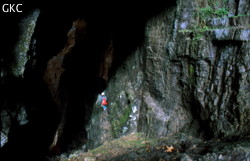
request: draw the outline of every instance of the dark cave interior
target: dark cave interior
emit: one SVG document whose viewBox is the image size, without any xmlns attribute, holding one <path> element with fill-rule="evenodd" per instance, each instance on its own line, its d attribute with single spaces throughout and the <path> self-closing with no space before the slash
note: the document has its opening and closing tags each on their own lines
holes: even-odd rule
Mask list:
<svg viewBox="0 0 250 161">
<path fill-rule="evenodd" d="M 106 89 L 106 82 L 98 76 L 100 60 L 98 58 L 100 54 L 111 40 L 114 42 L 114 59 L 109 76 L 113 74 L 119 66 L 131 52 L 143 42 L 144 36 L 144 27 L 147 20 L 151 17 L 159 13 L 164 9 L 175 4 L 168 2 L 151 3 L 145 2 L 142 4 L 116 2 L 118 3 L 90 4 L 82 2 L 75 3 L 71 2 L 63 4 L 49 5 L 42 2 L 33 2 L 33 4 L 27 2 L 23 4 L 23 13 L 1 13 L 1 37 L 2 41 L 1 56 L 1 68 L 9 70 L 9 64 L 13 61 L 12 50 L 16 44 L 19 33 L 19 25 L 20 19 L 26 16 L 26 14 L 36 8 L 40 8 L 40 13 L 33 36 L 36 40 L 36 57 L 37 63 L 33 69 L 27 64 L 23 79 L 10 76 L 0 82 L 2 83 L 0 95 L 2 99 L 1 104 L 8 102 L 9 108 L 15 108 L 17 103 L 23 103 L 27 108 L 29 124 L 23 126 L 19 126 L 13 122 L 9 136 L 9 142 L 0 150 L 0 155 L 11 160 L 24 158 L 33 160 L 34 155 L 38 161 L 48 154 L 48 147 L 52 140 L 58 120 L 55 108 L 55 104 L 52 100 L 42 78 L 47 64 L 48 60 L 59 52 L 64 47 L 67 37 L 67 33 L 71 27 L 74 20 L 78 18 L 83 18 L 88 24 L 86 38 L 78 43 L 72 51 L 70 56 L 65 57 L 64 62 L 65 73 L 62 77 L 60 84 L 63 95 L 68 95 L 70 100 L 67 109 L 66 122 L 63 137 L 60 149 L 62 153 L 67 150 L 68 146 L 77 135 L 81 134 L 86 138 L 85 125 L 89 118 L 84 118 L 91 115 L 91 106 L 95 102 L 97 94 Z"/>
</svg>

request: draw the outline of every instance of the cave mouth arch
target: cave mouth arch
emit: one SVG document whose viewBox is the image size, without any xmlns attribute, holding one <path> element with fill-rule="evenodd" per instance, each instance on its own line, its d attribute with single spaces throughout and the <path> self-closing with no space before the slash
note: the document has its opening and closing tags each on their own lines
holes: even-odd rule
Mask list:
<svg viewBox="0 0 250 161">
<path fill-rule="evenodd" d="M 21 157 L 25 158 L 31 154 L 41 158 L 46 155 L 59 121 L 55 105 L 51 97 L 43 80 L 43 77 L 47 62 L 64 48 L 67 37 L 67 33 L 71 27 L 73 21 L 80 17 L 87 21 L 88 27 L 85 39 L 79 41 L 71 52 L 71 55 L 65 57 L 63 64 L 65 71 L 60 82 L 61 92 L 60 97 L 70 99 L 66 112 L 66 122 L 62 139 L 58 153 L 64 152 L 73 147 L 69 147 L 73 141 L 78 141 L 79 138 L 83 139 L 87 139 L 87 135 L 85 129 L 86 124 L 89 120 L 92 110 L 91 108 L 95 101 L 97 94 L 104 90 L 107 82 L 99 77 L 100 62 L 99 57 L 112 39 L 114 50 L 114 58 L 110 69 L 109 76 L 111 76 L 122 63 L 144 40 L 144 31 L 145 25 L 148 19 L 160 13 L 165 9 L 174 5 L 175 1 L 172 2 L 162 2 L 151 4 L 147 2 L 143 4 L 125 3 L 127 4 L 113 4 L 107 3 L 103 5 L 92 4 L 83 6 L 76 3 L 67 5 L 57 6 L 52 5 L 48 6 L 41 2 L 34 4 L 24 5 L 24 11 L 28 11 L 38 7 L 41 13 L 38 19 L 36 28 L 32 38 L 36 40 L 36 64 L 31 70 L 31 65 L 27 64 L 25 74 L 23 79 L 11 77 L 6 85 L 6 92 L 13 93 L 17 93 L 13 97 L 10 93 L 8 100 L 14 99 L 16 102 L 20 101 L 27 107 L 30 121 L 31 122 L 28 126 L 20 127 L 16 126 L 12 127 L 12 133 L 9 137 L 9 142 L 7 146 L 1 149 L 1 155 L 6 156 L 13 154 L 17 154 Z M 9 27 L 5 27 L 6 31 L 17 30 L 17 24 L 21 16 L 16 16 Z M 16 40 L 14 38 L 18 33 L 14 32 L 13 39 L 13 42 L 8 42 L 7 47 L 2 50 L 9 53 Z M 9 40 L 9 34 L 3 34 L 3 38 Z M 6 17 L 4 21 L 10 21 Z"/>
</svg>

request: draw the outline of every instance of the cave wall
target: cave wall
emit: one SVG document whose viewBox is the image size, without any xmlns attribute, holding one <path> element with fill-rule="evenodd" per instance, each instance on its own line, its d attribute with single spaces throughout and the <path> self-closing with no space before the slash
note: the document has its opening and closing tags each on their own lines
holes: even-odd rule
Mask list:
<svg viewBox="0 0 250 161">
<path fill-rule="evenodd" d="M 0 152 L 2 157 L 9 156 L 8 160 L 14 160 L 18 157 L 28 160 L 33 160 L 31 153 L 36 156 L 36 160 L 40 160 L 47 154 L 57 154 L 83 145 L 86 138 L 86 125 L 90 118 L 93 110 L 93 104 L 98 94 L 106 88 L 106 84 L 110 77 L 130 53 L 143 40 L 143 27 L 147 18 L 160 11 L 165 3 L 155 4 L 145 3 L 143 7 L 141 5 L 130 3 L 123 4 L 106 2 L 102 5 L 94 3 L 85 3 L 85 5 L 81 5 L 77 3 L 61 3 L 59 8 L 57 5 L 48 5 L 44 2 L 37 2 L 35 3 L 23 4 L 24 10 L 22 14 L 15 13 L 1 16 L 3 23 L 1 27 L 2 37 L 6 40 L 1 57 L 1 100 L 0 104 L 1 112 L 1 122 L 0 126 L 1 132 L 6 132 L 1 139 L 8 141 L 1 144 Z M 20 30 L 26 31 L 30 31 L 28 27 L 20 28 L 20 22 L 37 8 L 39 11 L 39 16 L 32 26 L 32 33 L 28 35 L 24 35 L 25 43 L 22 39 L 17 41 L 21 34 Z M 75 24 L 77 19 L 84 20 L 87 24 L 87 29 L 85 33 L 78 32 Z M 24 47 L 25 51 L 21 53 L 16 53 L 12 50 L 17 46 Z M 27 124 L 22 126 L 18 125 L 28 120 Z M 12 68 L 10 65 L 14 62 L 18 64 Z M 135 39 L 130 39 L 134 34 L 138 34 Z M 19 72 L 16 74 L 11 71 Z"/>
<path fill-rule="evenodd" d="M 131 133 L 136 132 L 141 132 L 149 136 L 157 137 L 170 135 L 181 132 L 206 139 L 217 138 L 230 138 L 249 135 L 249 116 L 250 112 L 249 105 L 249 55 L 250 37 L 249 22 L 250 18 L 249 1 L 245 0 L 235 1 L 216 1 L 217 3 L 209 1 L 188 1 L 178 0 L 176 6 L 168 8 L 164 11 L 148 20 L 145 26 L 145 30 L 144 34 L 145 38 L 143 43 L 137 47 L 112 76 L 105 91 L 109 99 L 108 114 L 104 112 L 100 112 L 100 102 L 97 101 L 87 129 L 88 133 L 88 142 L 89 148 L 96 147 L 107 140 Z M 108 121 L 103 120 L 104 116 Z M 222 10 L 224 14 L 219 14 Z M 94 134 L 98 132 L 98 137 Z"/>
<path fill-rule="evenodd" d="M 88 148 L 96 147 L 108 140 L 135 132 L 141 132 L 148 136 L 160 137 L 182 132 L 207 139 L 214 138 L 226 138 L 249 135 L 249 36 L 249 12 L 250 8 L 249 0 L 185 1 L 179 0 L 175 3 L 165 2 L 152 4 L 147 2 L 143 5 L 130 3 L 120 4 L 91 5 L 67 4 L 60 8 L 39 4 L 29 7 L 33 10 L 37 7 L 40 11 L 33 35 L 29 35 L 29 45 L 18 41 L 19 28 L 18 24 L 27 13 L 17 16 L 13 14 L 3 18 L 3 22 L 11 22 L 11 24 L 3 23 L 1 32 L 6 45 L 3 46 L 1 57 L 1 107 L 1 131 L 8 131 L 8 142 L 0 151 L 1 156 L 11 156 L 15 158 L 14 152 L 19 157 L 33 160 L 30 153 L 42 158 L 47 154 L 50 145 L 58 146 L 54 152 L 58 153 L 83 145 L 87 139 Z M 19 46 L 30 46 L 21 65 L 21 70 L 17 69 L 21 74 L 13 74 L 10 64 L 20 59 L 13 53 L 12 48 Z M 106 88 L 105 92 L 109 100 L 108 112 L 103 112 L 96 95 Z M 79 18 L 85 20 L 88 27 L 86 32 L 75 32 L 76 26 L 72 23 Z M 58 139 L 58 131 L 62 133 Z M 61 140 L 59 145 L 57 139 Z"/>
</svg>

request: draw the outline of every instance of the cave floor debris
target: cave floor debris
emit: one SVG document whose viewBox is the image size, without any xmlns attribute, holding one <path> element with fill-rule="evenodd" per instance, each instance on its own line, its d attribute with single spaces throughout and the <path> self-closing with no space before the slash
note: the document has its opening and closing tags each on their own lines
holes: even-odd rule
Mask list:
<svg viewBox="0 0 250 161">
<path fill-rule="evenodd" d="M 75 151 L 68 154 L 62 154 L 50 160 L 57 161 L 84 161 L 84 158 L 91 157 L 95 158 L 96 161 L 169 161 L 169 160 L 173 161 L 186 160 L 190 161 L 197 160 L 203 160 L 207 161 L 214 160 L 220 160 L 224 161 L 231 160 L 237 160 L 248 161 L 250 157 L 250 137 L 245 137 L 244 139 L 238 140 L 237 139 L 224 141 L 220 140 L 216 140 L 204 141 L 200 139 L 189 136 L 182 134 L 167 137 L 157 138 L 147 138 L 142 136 L 141 134 L 136 133 L 130 135 L 119 138 L 105 143 L 101 146 L 87 152 L 84 152 L 80 150 Z"/>
</svg>

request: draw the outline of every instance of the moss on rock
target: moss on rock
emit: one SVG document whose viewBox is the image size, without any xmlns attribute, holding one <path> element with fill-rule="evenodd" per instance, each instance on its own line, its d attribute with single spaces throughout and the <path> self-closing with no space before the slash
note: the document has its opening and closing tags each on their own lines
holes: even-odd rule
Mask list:
<svg viewBox="0 0 250 161">
<path fill-rule="evenodd" d="M 126 106 L 126 107 L 122 109 L 122 108 L 117 109 L 118 107 L 116 103 L 115 106 L 113 104 L 112 108 L 117 108 L 112 110 L 114 111 L 118 110 L 120 109 L 121 111 L 119 112 L 117 111 L 115 116 L 115 113 L 112 114 L 114 115 L 110 115 L 110 119 L 113 121 L 111 121 L 112 131 L 113 137 L 117 138 L 118 137 L 119 137 L 122 130 L 122 127 L 126 125 L 129 120 L 129 115 L 131 114 L 132 110 L 133 109 L 129 106 Z"/>
</svg>

